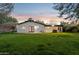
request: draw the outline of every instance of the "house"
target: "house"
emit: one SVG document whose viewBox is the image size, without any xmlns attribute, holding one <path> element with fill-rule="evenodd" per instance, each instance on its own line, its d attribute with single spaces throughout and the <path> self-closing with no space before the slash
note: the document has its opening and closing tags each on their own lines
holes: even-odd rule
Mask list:
<svg viewBox="0 0 79 59">
<path fill-rule="evenodd" d="M 18 24 L 17 23 L 16 28 L 18 33 L 32 33 L 33 31 L 33 33 L 46 32 L 62 32 L 62 28 L 63 29 L 61 25 L 48 25 L 41 22 L 38 22 L 31 19 L 33 18 L 28 18 L 30 19 L 26 21 Z"/>
</svg>

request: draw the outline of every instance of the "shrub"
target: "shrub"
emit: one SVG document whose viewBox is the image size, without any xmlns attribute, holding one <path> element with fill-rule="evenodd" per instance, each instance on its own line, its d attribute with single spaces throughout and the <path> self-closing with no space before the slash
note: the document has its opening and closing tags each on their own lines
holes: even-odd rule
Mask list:
<svg viewBox="0 0 79 59">
<path fill-rule="evenodd" d="M 56 31 L 58 30 L 53 30 L 54 33 L 58 32 Z"/>
<path fill-rule="evenodd" d="M 65 25 L 67 26 L 63 26 L 63 31 L 66 32 L 79 32 L 79 26 L 77 25 L 72 26 L 74 25 Z"/>
<path fill-rule="evenodd" d="M 71 27 L 70 31 L 74 32 L 78 32 L 79 28 L 78 30 L 77 26 L 72 26 L 74 27 Z"/>
</svg>

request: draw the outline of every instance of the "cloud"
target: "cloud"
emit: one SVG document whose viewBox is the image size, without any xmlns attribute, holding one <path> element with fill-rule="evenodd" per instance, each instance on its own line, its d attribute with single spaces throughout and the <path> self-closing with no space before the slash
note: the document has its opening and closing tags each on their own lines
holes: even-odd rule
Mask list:
<svg viewBox="0 0 79 59">
<path fill-rule="evenodd" d="M 63 18 L 59 18 L 54 16 L 37 16 L 33 15 L 35 16 L 31 15 L 24 15 L 20 14 L 22 15 L 18 14 L 20 15 L 13 15 L 13 17 L 15 17 L 18 21 L 19 22 L 23 22 L 27 20 L 29 18 L 33 18 L 33 20 L 37 20 L 44 21 L 46 23 L 56 22 L 60 22 L 63 21 L 68 22 L 68 20 L 64 20 Z"/>
<path fill-rule="evenodd" d="M 57 16 L 58 15 L 56 11 L 51 11 L 42 10 L 38 11 L 34 11 L 29 14 L 26 15 L 30 15 L 35 16 L 33 15 L 38 16 Z"/>
</svg>

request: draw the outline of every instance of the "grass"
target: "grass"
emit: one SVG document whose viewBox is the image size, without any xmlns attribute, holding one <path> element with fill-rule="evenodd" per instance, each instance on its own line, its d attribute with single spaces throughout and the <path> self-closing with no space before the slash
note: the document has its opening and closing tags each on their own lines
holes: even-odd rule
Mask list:
<svg viewBox="0 0 79 59">
<path fill-rule="evenodd" d="M 2 33 L 4 34 L 0 34 L 0 54 L 7 54 L 11 55 L 15 54 L 22 55 L 20 54 L 24 55 L 22 54 L 27 55 L 79 55 L 79 33 L 30 33 L 26 34 L 18 33 Z"/>
</svg>

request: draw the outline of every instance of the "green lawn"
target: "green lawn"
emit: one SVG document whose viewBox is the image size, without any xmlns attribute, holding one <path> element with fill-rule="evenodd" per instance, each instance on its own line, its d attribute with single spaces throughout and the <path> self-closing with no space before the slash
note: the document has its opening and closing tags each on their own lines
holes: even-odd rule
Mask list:
<svg viewBox="0 0 79 59">
<path fill-rule="evenodd" d="M 44 55 L 46 54 L 49 55 L 47 54 L 52 55 L 50 54 L 55 55 L 65 55 L 63 54 L 69 55 L 74 54 L 72 55 L 79 54 L 79 33 L 40 33 L 32 34 L 34 33 L 30 34 L 25 34 L 11 33 L 5 33 L 7 34 L 3 33 L 5 34 L 0 34 L 0 54 L 19 54 L 34 55 L 41 55 L 39 54 Z"/>
</svg>

